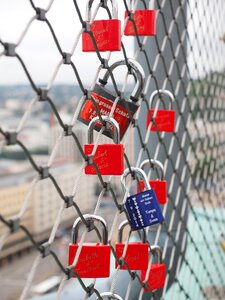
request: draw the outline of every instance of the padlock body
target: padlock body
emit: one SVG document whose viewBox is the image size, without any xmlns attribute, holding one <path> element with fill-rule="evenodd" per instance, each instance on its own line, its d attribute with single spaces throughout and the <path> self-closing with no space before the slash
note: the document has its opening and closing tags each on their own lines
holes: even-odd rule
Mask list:
<svg viewBox="0 0 225 300">
<path fill-rule="evenodd" d="M 157 126 L 154 126 L 156 125 L 152 123 L 151 126 L 150 131 L 169 132 L 174 132 L 175 128 L 175 110 L 157 110 L 156 115 L 154 119 Z M 146 128 L 148 129 L 149 124 L 151 120 L 151 119 L 148 112 L 147 117 Z M 154 109 L 150 109 L 150 113 L 153 118 L 154 113 Z"/>
<path fill-rule="evenodd" d="M 95 243 L 84 243 L 82 247 L 80 255 L 77 263 L 74 270 L 81 278 L 104 278 L 110 276 L 110 245 L 104 245 L 99 243 L 93 244 Z M 75 244 L 69 243 L 69 251 L 68 264 L 70 265 L 73 263 L 79 244 Z M 76 275 L 73 276 L 76 277 Z"/>
<path fill-rule="evenodd" d="M 142 270 L 147 269 L 148 265 L 148 253 L 149 245 L 148 243 L 134 242 L 133 243 L 129 243 L 127 249 L 124 261 L 128 264 L 128 267 L 132 270 Z M 118 258 L 122 257 L 123 252 L 125 245 L 124 243 L 116 243 L 116 254 Z M 127 269 L 125 265 L 124 265 L 119 269 L 125 270 Z M 116 269 L 118 266 L 118 264 L 116 260 Z"/>
<path fill-rule="evenodd" d="M 97 148 L 96 152 L 93 158 L 93 160 L 96 164 L 101 175 L 122 175 L 124 171 L 124 145 L 122 144 L 101 144 L 97 146 Z M 88 144 L 84 145 L 84 153 L 85 155 L 89 155 L 91 154 L 94 147 L 94 144 Z M 89 165 L 85 167 L 85 174 L 94 175 L 96 174 L 96 171 L 93 165 Z"/>
<path fill-rule="evenodd" d="M 152 189 L 155 191 L 156 197 L 160 205 L 162 205 L 166 204 L 167 200 L 167 184 L 166 180 L 161 180 L 155 179 L 157 180 L 150 180 L 149 183 Z M 141 180 L 140 179 L 140 184 L 141 190 L 144 190 L 145 188 L 144 182 Z M 137 188 L 137 192 L 140 192 L 139 185 Z"/>
<path fill-rule="evenodd" d="M 116 98 L 113 94 L 109 92 L 106 88 L 96 84 L 94 90 L 91 94 L 93 100 L 86 100 L 80 111 L 78 119 L 85 124 L 88 125 L 93 118 L 98 116 L 97 111 L 93 102 L 94 101 L 99 111 L 100 115 L 108 116 L 110 113 L 114 102 Z M 123 100 L 119 100 L 116 105 L 113 117 L 118 123 L 120 131 L 120 139 L 121 141 L 130 123 L 130 118 L 128 113 L 128 109 L 132 118 L 139 107 L 131 102 L 126 102 Z M 102 128 L 100 123 L 96 123 L 94 129 L 98 131 Z M 111 136 L 107 130 L 103 134 L 111 138 Z"/>
<path fill-rule="evenodd" d="M 128 197 L 125 203 L 125 206 L 129 216 L 129 219 L 130 225 L 133 230 L 137 230 L 150 226 L 157 224 L 162 223 L 164 219 L 157 199 L 155 193 L 153 189 L 151 189 Z"/>
<path fill-rule="evenodd" d="M 117 19 L 110 19 L 108 20 L 96 20 L 91 24 L 90 29 L 93 34 L 99 51 L 120 51 L 121 49 L 121 21 Z M 90 34 L 83 32 L 82 35 L 82 50 L 85 52 L 91 52 L 96 51 L 93 43 Z"/>
<path fill-rule="evenodd" d="M 166 268 L 165 264 L 153 264 L 150 269 L 150 273 L 147 282 L 149 286 L 151 291 L 158 290 L 156 289 L 161 289 L 164 287 L 166 275 Z M 141 280 L 144 281 L 145 279 L 146 274 L 146 270 L 142 270 L 141 273 Z M 144 290 L 147 291 L 149 290 L 148 287 Z"/>
<path fill-rule="evenodd" d="M 134 14 L 134 21 L 136 25 L 137 30 L 137 34 L 140 36 L 152 36 L 156 35 L 156 10 L 136 10 Z M 128 36 L 135 36 L 135 30 L 132 21 L 128 20 L 125 29 L 124 34 Z M 125 12 L 125 18 L 128 16 L 127 12 Z"/>
</svg>

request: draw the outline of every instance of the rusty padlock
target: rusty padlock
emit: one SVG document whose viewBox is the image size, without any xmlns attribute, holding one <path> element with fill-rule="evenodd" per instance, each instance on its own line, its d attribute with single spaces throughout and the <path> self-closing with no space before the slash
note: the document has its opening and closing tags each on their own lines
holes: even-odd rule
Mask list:
<svg viewBox="0 0 225 300">
<path fill-rule="evenodd" d="M 128 266 L 131 270 L 142 270 L 147 269 L 148 265 L 148 253 L 149 245 L 146 241 L 146 234 L 145 230 L 142 230 L 143 234 L 142 235 L 142 242 L 129 242 L 128 245 L 126 253 L 124 259 Z M 122 257 L 125 245 L 126 244 L 122 242 L 123 232 L 124 228 L 130 223 L 126 220 L 120 224 L 118 231 L 118 241 L 115 246 L 115 248 L 116 254 L 119 259 Z M 126 270 L 127 269 L 125 265 L 122 265 L 120 269 L 122 270 Z M 118 263 L 116 260 L 116 264 L 115 267 L 117 268 L 118 267 Z"/>
<path fill-rule="evenodd" d="M 152 36 L 156 35 L 156 15 L 157 11 L 148 9 L 145 5 L 145 9 L 140 10 L 136 10 L 133 14 L 134 23 L 135 23 L 137 31 L 137 35 L 140 36 Z M 132 21 L 128 19 L 127 24 L 126 23 L 124 34 L 127 36 L 135 36 L 136 34 L 134 25 Z M 133 3 L 134 1 L 130 1 L 129 11 L 132 13 L 133 10 L 131 6 L 131 2 Z M 128 14 L 127 10 L 125 13 L 125 19 L 127 18 Z"/>
<path fill-rule="evenodd" d="M 169 132 L 174 132 L 175 128 L 175 115 L 176 111 L 172 109 L 174 100 L 173 94 L 170 91 L 166 90 L 155 90 L 151 95 L 149 103 L 151 110 L 147 113 L 147 117 L 146 128 L 149 129 L 149 125 L 151 121 L 150 131 Z M 163 109 L 157 109 L 157 111 L 151 108 L 154 101 L 156 96 L 162 97 L 162 95 L 168 96 L 170 101 L 170 105 L 169 110 Z M 151 120 L 150 116 L 151 114 L 152 119 L 154 120 L 155 124 Z M 155 116 L 153 115 L 156 114 Z M 149 114 L 150 111 L 150 115 Z"/>
<path fill-rule="evenodd" d="M 86 214 L 88 215 L 84 215 L 84 219 L 88 222 L 93 226 L 95 221 L 99 222 L 102 226 L 102 243 L 83 243 L 77 264 L 75 265 L 74 270 L 81 278 L 102 278 L 109 277 L 110 273 L 110 251 L 111 249 L 108 243 L 108 235 L 107 226 L 105 221 L 101 216 L 92 215 Z M 79 228 L 82 223 L 81 218 L 77 218 L 73 225 L 72 232 L 72 243 L 69 244 L 69 249 L 68 264 L 71 265 L 73 264 L 79 245 L 78 241 L 78 232 Z M 73 276 L 76 277 L 76 275 Z"/>
<path fill-rule="evenodd" d="M 160 171 L 160 179 L 156 179 L 152 180 L 149 181 L 151 188 L 155 191 L 156 195 L 158 201 L 160 205 L 166 204 L 167 198 L 167 183 L 165 179 L 164 181 L 164 168 L 161 162 L 152 158 L 150 161 L 147 159 L 141 163 L 140 168 L 144 170 L 144 169 L 146 166 L 150 166 L 150 169 L 155 169 Z M 137 192 L 140 192 L 140 189 L 141 187 L 141 190 L 144 190 L 145 186 L 143 181 L 140 180 L 139 183 L 140 183 L 140 188 L 139 186 L 138 184 L 137 188 Z"/>
<path fill-rule="evenodd" d="M 144 84 L 145 75 L 143 69 L 140 64 L 136 61 L 132 59 L 128 59 L 130 67 L 130 72 L 134 77 L 136 81 L 135 87 L 131 95 L 128 100 L 122 100 L 122 99 L 117 102 L 116 107 L 113 114 L 113 118 L 118 122 L 120 130 L 120 139 L 121 141 L 131 122 L 130 117 L 133 117 L 133 116 L 139 107 L 139 98 L 141 94 Z M 78 119 L 85 124 L 88 125 L 91 120 L 98 115 L 95 106 L 93 102 L 94 101 L 99 110 L 100 115 L 109 115 L 115 100 L 117 99 L 116 95 L 108 90 L 105 86 L 106 85 L 110 75 L 110 71 L 108 69 L 103 78 L 99 80 L 100 84 L 96 84 L 95 88 L 91 94 L 92 100 L 86 100 L 80 111 Z M 112 64 L 110 68 L 112 72 L 116 68 L 120 66 L 126 66 L 126 60 L 121 60 Z M 97 123 L 94 129 L 99 131 L 101 128 Z M 104 134 L 111 137 L 106 131 Z M 128 111 L 130 112 L 130 116 L 129 115 Z"/>
<path fill-rule="evenodd" d="M 118 124 L 114 119 L 107 116 L 102 116 L 103 121 L 105 121 L 106 125 L 112 126 L 107 129 L 111 131 L 113 138 L 115 144 L 99 144 L 93 157 L 93 160 L 96 164 L 101 175 L 119 175 L 123 174 L 124 170 L 124 145 L 120 143 L 120 139 L 119 128 Z M 91 155 L 94 147 L 93 140 L 93 134 L 94 126 L 99 122 L 99 118 L 95 117 L 90 121 L 88 129 L 88 144 L 84 144 L 84 155 Z M 93 165 L 89 165 L 85 167 L 85 174 L 93 175 L 97 174 L 95 169 Z"/>
<path fill-rule="evenodd" d="M 125 180 L 128 174 L 132 175 L 136 179 L 140 179 L 144 181 L 145 186 L 146 190 L 142 192 L 129 196 L 127 198 L 125 202 L 125 207 L 127 211 L 129 218 L 130 225 L 133 230 L 137 230 L 142 229 L 146 227 L 161 223 L 164 221 L 164 218 L 155 193 L 151 188 L 146 175 L 144 171 L 140 168 L 130 167 L 124 171 L 124 173 L 121 177 L 121 182 L 125 192 L 127 191 Z"/>
<path fill-rule="evenodd" d="M 151 265 L 149 277 L 146 282 L 147 284 L 145 291 L 148 291 L 150 287 L 151 292 L 152 291 L 163 288 L 165 283 L 166 273 L 166 266 L 163 262 L 162 264 L 162 253 L 161 248 L 157 245 L 152 245 L 151 248 L 150 252 L 154 255 L 153 256 L 157 255 L 158 257 L 158 262 L 157 264 L 153 264 Z M 141 273 L 141 279 L 143 283 L 145 280 L 147 270 L 142 270 Z"/>
<path fill-rule="evenodd" d="M 116 0 L 111 0 L 112 6 L 112 18 L 107 20 L 94 20 L 90 26 L 90 30 L 93 34 L 93 36 L 96 42 L 97 47 L 99 51 L 121 51 L 121 22 L 118 18 L 118 5 Z M 96 51 L 90 34 L 84 31 L 82 34 L 82 50 L 85 52 L 91 52 Z M 91 15 L 91 10 L 94 0 L 88 0 L 86 8 L 86 22 L 90 22 L 92 14 Z M 100 6 L 105 7 L 102 0 Z"/>
</svg>

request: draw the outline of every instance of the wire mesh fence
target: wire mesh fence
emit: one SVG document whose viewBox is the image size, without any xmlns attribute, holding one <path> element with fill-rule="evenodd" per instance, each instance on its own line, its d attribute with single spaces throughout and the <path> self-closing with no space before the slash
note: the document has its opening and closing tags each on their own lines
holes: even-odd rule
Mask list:
<svg viewBox="0 0 225 300">
<path fill-rule="evenodd" d="M 223 1 L 170 0 L 158 1 L 124 1 L 118 5 L 120 23 L 117 38 L 122 34 L 121 51 L 98 51 L 108 42 L 102 33 L 96 38 L 90 29 L 90 24 L 99 17 L 115 19 L 117 12 L 116 1 L 89 1 L 89 11 L 85 15 L 85 5 L 75 0 L 63 5 L 55 0 L 45 4 L 31 0 L 18 4 L 12 1 L 8 4 L 1 2 L 3 21 L 0 30 L 1 105 L 0 126 L 1 167 L 0 256 L 2 261 L 14 252 L 32 247 L 28 264 L 21 258 L 20 273 L 16 274 L 13 264 L 2 263 L 0 282 L 8 291 L 2 291 L 5 299 L 30 299 L 34 294 L 34 284 L 48 278 L 50 268 L 61 277 L 56 291 L 39 299 L 103 299 L 111 296 L 117 299 L 225 299 L 224 217 L 224 108 L 225 86 L 224 72 L 225 64 L 224 25 L 225 7 Z M 133 195 L 144 188 L 135 171 L 145 169 L 149 183 L 156 177 L 167 182 L 167 200 L 160 208 L 165 220 L 144 230 L 126 233 L 125 247 L 120 257 L 116 254 L 116 246 L 119 224 L 128 218 L 131 225 L 135 223 L 125 206 L 129 194 Z M 120 127 L 123 137 L 125 168 L 131 179 L 122 186 L 120 176 L 105 175 L 93 159 L 99 145 L 112 143 L 109 136 L 116 138 L 116 124 L 108 126 L 103 114 L 124 122 Z M 110 265 L 110 278 L 84 279 L 76 268 L 80 254 L 86 243 L 101 238 L 111 253 L 110 262 L 105 261 L 103 255 L 95 264 Z M 149 251 L 146 272 L 132 269 L 124 259 L 129 245 L 132 241 L 145 238 L 141 235 L 146 233 Z M 74 241 L 79 240 L 77 251 L 68 264 L 69 240 L 64 246 L 58 242 L 59 230 L 67 227 L 72 234 L 72 225 L 78 217 L 80 230 L 73 235 Z M 134 14 L 142 9 L 156 14 L 156 34 L 141 36 L 139 32 L 141 26 Z M 149 278 L 153 272 L 158 246 L 161 250 L 161 263 L 166 266 L 165 282 L 160 289 L 151 288 Z M 156 117 L 161 110 L 175 113 L 175 127 L 164 131 Z M 57 77 L 65 83 L 72 82 L 71 93 L 76 99 L 69 99 L 68 89 L 63 102 L 62 87 L 57 85 Z M 11 82 L 20 82 L 20 77 L 26 80 L 29 91 L 24 99 L 23 85 L 13 91 Z M 84 34 L 93 48 L 93 53 L 82 52 L 81 43 Z M 98 117 L 98 131 L 93 132 L 86 126 L 92 117 Z M 38 123 L 38 132 L 34 134 L 32 127 L 35 118 L 43 121 L 44 116 L 47 128 Z M 14 166 L 21 157 L 26 166 L 25 172 L 18 172 Z M 87 140 L 94 145 L 89 155 L 83 150 Z M 4 165 L 11 158 L 10 176 L 4 173 Z M 87 167 L 91 167 L 96 176 L 83 174 Z M 93 218 L 103 224 L 103 238 L 97 222 L 93 222 Z M 9 122 L 8 111 L 17 113 Z M 9 97 L 19 99 L 18 106 L 10 99 L 6 101 Z M 12 22 L 18 12 L 20 23 Z M 111 95 L 105 102 L 99 96 Z M 114 156 L 112 165 L 116 166 L 118 157 Z M 48 152 L 41 147 L 48 142 Z M 34 139 L 28 140 L 28 130 Z M 15 255 L 14 263 L 20 259 Z M 93 261 L 90 268 L 95 268 Z M 129 24 L 131 33 L 127 32 Z M 38 149 L 34 149 L 34 142 Z"/>
</svg>

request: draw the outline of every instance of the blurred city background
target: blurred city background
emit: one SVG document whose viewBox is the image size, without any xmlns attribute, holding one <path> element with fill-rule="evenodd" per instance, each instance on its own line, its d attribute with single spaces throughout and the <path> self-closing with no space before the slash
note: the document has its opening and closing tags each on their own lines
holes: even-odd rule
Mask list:
<svg viewBox="0 0 225 300">
<path fill-rule="evenodd" d="M 225 214 L 224 208 L 225 192 L 224 176 L 225 68 L 225 45 L 223 41 L 225 29 L 225 7 L 223 0 L 197 1 L 165 0 L 149 4 L 159 10 L 157 22 L 157 37 L 145 44 L 154 75 L 149 77 L 149 71 L 143 54 L 137 58 L 145 70 L 146 76 L 151 82 L 147 98 L 153 90 L 164 87 L 172 91 L 176 95 L 177 126 L 175 135 L 151 135 L 148 145 L 153 158 L 156 152 L 166 166 L 166 180 L 171 182 L 168 191 L 168 205 L 163 210 L 166 220 L 166 226 L 162 230 L 161 244 L 168 269 L 168 287 L 163 293 L 164 299 L 225 299 L 224 255 L 225 243 L 224 220 Z M 28 0 L 0 1 L 0 94 L 0 127 L 4 132 L 18 131 L 17 139 L 25 145 L 36 164 L 42 166 L 51 165 L 51 173 L 65 195 L 71 195 L 75 189 L 76 203 L 83 214 L 93 212 L 102 189 L 97 176 L 86 176 L 81 172 L 85 162 L 71 135 L 58 139 L 63 131 L 51 106 L 47 102 L 38 101 L 36 93 L 28 80 L 23 68 L 16 58 L 5 56 L 3 42 L 17 43 L 24 29 L 35 13 Z M 49 178 L 40 180 L 21 145 L 6 146 L 4 135 L 0 133 L 0 215 L 9 220 L 21 213 L 21 224 L 27 228 L 36 242 L 42 244 L 48 240 L 57 217 L 62 210 L 62 202 L 58 191 Z M 49 96 L 53 101 L 58 113 L 64 124 L 70 124 L 78 107 L 82 91 L 71 68 L 62 64 L 58 70 L 57 65 L 61 59 L 48 28 L 41 22 L 34 19 L 18 48 L 18 53 L 22 57 L 36 85 L 45 88 L 50 85 Z M 38 252 L 23 231 L 19 230 L 11 234 L 5 223 L 0 221 L 0 280 L 1 300 L 10 300 L 19 299 L 26 283 Z M 48 16 L 62 49 L 67 53 L 73 47 L 76 35 L 81 28 L 72 0 L 63 2 L 55 0 L 49 9 Z M 51 255 L 40 261 L 26 299 L 38 296 L 51 295 L 56 299 L 56 292 L 62 279 L 62 271 Z M 64 210 L 51 248 L 57 255 L 63 266 L 67 266 L 67 256 L 73 222 L 79 216 L 73 206 Z M 99 62 L 95 53 L 82 53 L 80 39 L 72 59 L 87 90 L 94 81 Z M 141 145 L 135 128 L 131 128 L 125 137 L 126 154 L 132 166 L 136 163 Z M 101 198 L 100 213 L 111 229 L 117 209 L 109 193 L 105 192 Z M 78 299 L 79 283 L 73 278 L 68 283 L 63 295 L 66 299 Z M 73 129 L 82 147 L 87 141 L 87 126 L 77 121 Z M 138 43 L 129 37 L 122 37 L 128 57 L 136 57 Z M 110 180 L 119 203 L 124 199 L 119 176 Z M 139 120 L 142 133 L 145 133 L 145 119 L 146 109 L 142 109 Z M 115 72 L 118 85 L 122 87 L 126 70 Z M 101 289 L 110 287 L 111 281 L 99 280 L 97 286 Z M 109 64 L 124 57 L 121 53 L 112 53 Z M 125 95 L 132 92 L 134 81 L 129 78 Z M 34 5 L 47 8 L 49 1 L 37 0 Z M 86 1 L 78 1 L 81 12 L 84 18 Z M 119 3 L 119 18 L 124 19 L 124 5 Z M 119 285 L 118 289 L 124 296 L 128 283 L 128 278 L 123 278 L 127 284 L 125 288 Z M 112 233 L 112 245 L 117 241 L 117 230 Z M 152 238 L 157 236 L 157 228 L 152 228 Z M 100 142 L 109 142 L 108 138 L 102 136 Z M 168 24 L 166 31 L 163 24 L 163 16 Z M 106 16 L 100 9 L 98 17 Z M 120 214 L 118 222 L 123 220 L 124 216 Z M 94 235 L 90 234 L 90 240 L 95 239 Z M 182 234 L 175 236 L 180 229 Z M 153 299 L 162 298 L 160 294 Z M 21 211 L 21 207 L 26 207 L 25 211 Z M 162 57 L 158 56 L 160 48 Z M 176 220 L 171 225 L 171 219 Z M 114 89 L 110 83 L 109 88 Z M 165 146 L 161 145 L 163 139 Z M 54 156 L 51 162 L 52 152 Z"/>
</svg>

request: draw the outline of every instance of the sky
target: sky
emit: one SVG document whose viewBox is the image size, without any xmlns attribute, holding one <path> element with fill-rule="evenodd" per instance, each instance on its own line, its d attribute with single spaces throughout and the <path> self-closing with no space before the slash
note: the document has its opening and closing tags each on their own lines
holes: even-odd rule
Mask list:
<svg viewBox="0 0 225 300">
<path fill-rule="evenodd" d="M 57 50 L 47 26 L 42 22 L 35 20 L 24 39 L 17 49 L 18 52 L 24 60 L 35 81 L 43 82 L 47 82 L 53 73 L 55 67 L 61 58 Z M 28 0 L 0 0 L 0 37 L 3 41 L 8 42 L 16 43 L 20 35 L 28 22 L 34 14 L 34 12 Z M 77 35 L 81 27 L 74 5 L 72 0 L 55 0 L 47 16 L 53 27 L 63 50 L 70 52 Z M 83 80 L 91 83 L 95 75 L 93 70 L 96 70 L 100 63 L 95 53 L 82 53 L 81 48 L 81 38 L 73 56 L 73 60 Z M 0 57 L 0 84 L 12 84 L 16 83 L 27 82 L 26 78 L 18 62 L 14 58 Z M 74 83 L 74 76 L 71 68 L 67 66 L 63 66 L 60 71 L 56 79 L 56 82 Z M 130 38 L 125 38 L 125 46 L 128 52 L 129 57 L 133 57 L 134 48 Z M 123 58 L 122 52 L 113 53 L 110 61 L 115 61 Z M 45 8 L 50 1 L 45 0 L 34 1 L 37 6 Z M 85 5 L 86 1 L 78 1 L 83 16 L 85 19 Z M 119 17 L 123 20 L 123 7 L 121 7 Z M 101 17 L 105 13 L 102 8 L 97 16 Z M 105 53 L 101 56 L 106 57 Z"/>
<path fill-rule="evenodd" d="M 224 45 L 219 41 L 219 37 L 225 32 L 225 18 L 221 21 L 221 14 L 225 17 L 225 10 L 224 0 L 198 0 L 198 9 L 195 9 L 196 0 L 189 0 L 190 11 L 194 11 L 193 18 L 194 22 L 189 22 L 189 30 L 191 41 L 195 55 L 195 59 L 190 55 L 188 60 L 191 73 L 194 78 L 196 76 L 193 62 L 197 57 L 198 65 L 201 74 L 208 70 L 224 68 L 225 64 L 221 53 L 224 53 Z M 46 25 L 42 22 L 35 20 L 32 24 L 22 43 L 18 46 L 17 51 L 23 59 L 35 82 L 41 83 L 48 82 L 52 75 L 57 64 L 61 58 L 56 48 L 49 30 Z M 16 43 L 23 30 L 28 22 L 34 14 L 34 12 L 28 0 L 0 0 L 0 37 L 3 41 L 8 42 Z M 47 16 L 53 27 L 63 50 L 69 52 L 81 27 L 74 5 L 72 0 L 55 0 Z M 73 61 L 77 67 L 83 81 L 90 84 L 94 78 L 95 71 L 99 65 L 99 61 L 95 53 L 82 53 L 81 48 L 81 38 L 73 57 Z M 0 57 L 0 84 L 15 84 L 28 82 L 24 73 L 16 58 Z M 74 75 L 71 69 L 67 66 L 63 66 L 60 71 L 56 79 L 56 83 L 74 83 Z M 133 57 L 134 51 L 133 39 L 129 37 L 124 37 L 123 40 L 127 51 L 128 57 Z M 45 0 L 35 0 L 35 5 L 43 8 L 47 7 L 49 1 Z M 123 58 L 122 52 L 114 52 L 110 60 L 112 62 Z M 119 1 L 119 18 L 123 21 L 124 8 L 123 3 Z M 86 1 L 78 1 L 83 16 L 85 20 L 85 9 Z M 103 10 L 100 10 L 98 17 L 104 16 Z M 195 32 L 199 33 L 196 40 Z M 201 27 L 198 25 L 201 21 Z M 0 46 L 0 52 L 3 50 Z M 106 54 L 102 54 L 104 58 Z"/>
</svg>

